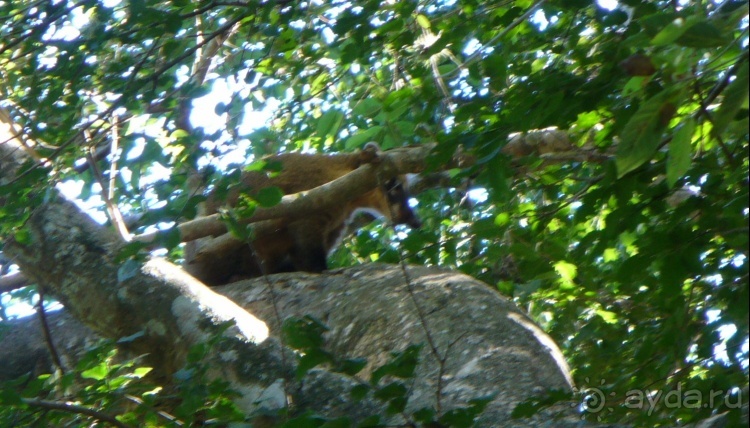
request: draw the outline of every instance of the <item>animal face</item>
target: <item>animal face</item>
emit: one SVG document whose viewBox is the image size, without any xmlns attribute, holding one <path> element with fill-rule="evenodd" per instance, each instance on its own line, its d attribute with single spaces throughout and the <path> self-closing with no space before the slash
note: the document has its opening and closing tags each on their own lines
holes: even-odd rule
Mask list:
<svg viewBox="0 0 750 428">
<path fill-rule="evenodd" d="M 389 207 L 391 219 L 394 224 L 406 224 L 413 228 L 417 228 L 421 227 L 421 222 L 409 205 L 409 194 L 405 185 L 405 177 L 396 177 L 386 182 L 384 187 Z"/>
</svg>

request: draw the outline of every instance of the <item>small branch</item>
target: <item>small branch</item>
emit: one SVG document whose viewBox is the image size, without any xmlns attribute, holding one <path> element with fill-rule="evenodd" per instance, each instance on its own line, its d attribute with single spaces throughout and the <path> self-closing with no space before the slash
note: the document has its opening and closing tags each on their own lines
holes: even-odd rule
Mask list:
<svg viewBox="0 0 750 428">
<path fill-rule="evenodd" d="M 523 22 L 535 12 L 547 0 L 537 0 L 524 14 L 520 16 L 501 32 L 487 42 L 483 44 L 486 47 L 492 46 L 499 40 L 507 35 L 512 30 Z M 482 52 L 482 48 L 476 50 L 473 54 L 466 59 L 462 65 L 457 70 L 465 69 L 468 65 L 479 57 Z M 443 77 L 448 77 L 456 71 L 451 71 L 451 72 L 444 74 Z"/>
<path fill-rule="evenodd" d="M 110 221 L 115 227 L 119 231 L 118 225 L 123 223 L 121 214 L 117 217 L 119 211 L 108 196 L 108 186 L 96 162 L 93 158 L 93 152 L 87 155 L 88 160 L 93 174 L 102 189 L 102 198 L 105 204 L 108 217 Z M 129 242 L 129 234 L 127 234 L 127 229 L 125 229 L 126 235 L 119 235 L 125 242 Z"/>
<path fill-rule="evenodd" d="M 229 21 L 223 26 L 216 31 L 207 36 L 203 41 L 188 49 L 187 51 L 171 60 L 154 73 L 138 81 L 142 84 L 157 78 L 193 54 L 214 39 L 229 31 L 246 16 L 240 16 Z"/>
<path fill-rule="evenodd" d="M 38 407 L 51 410 L 56 410 L 70 413 L 86 415 L 100 421 L 108 423 L 119 428 L 130 428 L 132 427 L 121 422 L 114 417 L 104 413 L 94 410 L 90 408 L 65 402 L 52 401 L 48 400 L 25 398 L 20 398 L 26 405 Z"/>
<path fill-rule="evenodd" d="M 109 215 L 113 225 L 120 235 L 124 242 L 129 242 L 131 239 L 131 235 L 124 220 L 121 212 L 115 202 L 116 177 L 118 172 L 117 168 L 117 164 L 120 154 L 118 153 L 119 135 L 119 125 L 117 115 L 113 114 L 112 117 L 111 140 L 111 147 L 110 151 L 112 158 L 110 163 L 109 182 L 105 201 Z"/>
<path fill-rule="evenodd" d="M 88 170 L 91 166 L 91 161 L 93 158 L 93 162 L 97 162 L 107 157 L 110 152 L 111 146 L 107 145 L 96 148 L 93 154 L 89 158 L 87 162 L 77 165 L 73 168 L 76 172 L 80 174 Z"/>
<path fill-rule="evenodd" d="M 745 52 L 725 75 L 723 79 L 712 89 L 708 96 L 704 100 L 701 94 L 697 79 L 695 80 L 694 84 L 695 93 L 699 100 L 699 109 L 695 116 L 696 118 L 702 115 L 713 125 L 713 118 L 711 114 L 708 110 L 708 105 L 726 89 L 732 76 L 735 76 L 742 63 L 748 59 L 748 51 Z M 718 134 L 714 136 L 720 148 L 730 165 L 737 166 L 738 164 L 732 153 Z"/>
<path fill-rule="evenodd" d="M 732 77 L 735 76 L 740 67 L 744 61 L 747 61 L 750 56 L 750 50 L 746 50 L 740 57 L 730 70 L 726 72 L 722 80 L 717 83 L 706 98 L 705 102 L 705 106 L 710 105 L 723 91 L 729 84 Z"/>
<path fill-rule="evenodd" d="M 53 341 L 51 335 L 44 308 L 44 297 L 43 292 L 40 288 L 37 292 L 39 300 L 36 306 L 37 311 L 40 321 L 45 342 L 52 358 L 53 363 L 61 373 L 64 373 L 65 371 L 60 358 Z"/>
</svg>

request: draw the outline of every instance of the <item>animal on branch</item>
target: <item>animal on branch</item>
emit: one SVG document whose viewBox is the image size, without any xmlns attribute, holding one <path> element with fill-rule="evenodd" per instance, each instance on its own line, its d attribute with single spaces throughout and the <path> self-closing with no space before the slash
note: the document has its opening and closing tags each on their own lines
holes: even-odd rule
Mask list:
<svg viewBox="0 0 750 428">
<path fill-rule="evenodd" d="M 272 232 L 260 235 L 248 243 L 240 243 L 220 253 L 212 254 L 208 257 L 196 257 L 198 243 L 194 241 L 188 243 L 185 252 L 185 268 L 190 274 L 211 287 L 243 279 L 269 274 L 294 271 L 321 272 L 327 269 L 327 256 L 340 242 L 355 216 L 362 212 L 379 217 L 384 217 L 392 224 L 406 224 L 413 228 L 421 227 L 421 223 L 409 205 L 406 176 L 398 176 L 385 182 L 380 186 L 332 208 L 297 218 L 273 219 Z M 286 195 L 307 191 L 337 179 L 365 164 L 378 162 L 381 151 L 377 144 L 369 142 L 361 152 L 329 155 L 319 154 L 289 153 L 271 156 L 264 158 L 265 163 L 279 168 L 278 172 L 269 174 L 262 171 L 244 171 L 238 186 L 227 189 L 215 189 L 209 193 L 201 214 L 208 215 L 216 213 L 224 207 L 236 207 L 245 194 L 251 198 L 264 188 L 275 187 Z"/>
</svg>

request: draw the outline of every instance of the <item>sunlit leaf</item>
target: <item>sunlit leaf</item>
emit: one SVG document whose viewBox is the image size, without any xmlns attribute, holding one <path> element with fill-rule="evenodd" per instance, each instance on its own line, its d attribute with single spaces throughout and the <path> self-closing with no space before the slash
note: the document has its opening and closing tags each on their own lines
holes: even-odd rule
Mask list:
<svg viewBox="0 0 750 428">
<path fill-rule="evenodd" d="M 430 23 L 429 19 L 425 16 L 421 14 L 418 14 L 416 18 L 417 22 L 421 27 L 425 29 L 429 29 L 430 27 Z"/>
<path fill-rule="evenodd" d="M 89 369 L 85 370 L 81 372 L 81 377 L 88 379 L 99 380 L 106 378 L 109 372 L 109 367 L 104 363 L 102 363 Z"/>
<path fill-rule="evenodd" d="M 596 309 L 596 314 L 603 319 L 606 323 L 611 324 L 615 324 L 618 322 L 618 318 L 616 313 L 609 311 L 608 311 L 601 309 Z"/>
</svg>

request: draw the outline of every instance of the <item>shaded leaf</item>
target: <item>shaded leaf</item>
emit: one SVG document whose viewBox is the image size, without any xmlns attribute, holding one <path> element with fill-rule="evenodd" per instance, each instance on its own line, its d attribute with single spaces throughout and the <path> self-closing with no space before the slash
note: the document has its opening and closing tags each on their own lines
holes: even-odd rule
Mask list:
<svg viewBox="0 0 750 428">
<path fill-rule="evenodd" d="M 321 116 L 318 123 L 316 131 L 319 136 L 324 138 L 330 136 L 334 136 L 338 131 L 344 118 L 343 112 L 335 109 L 331 109 Z"/>
<path fill-rule="evenodd" d="M 676 43 L 681 46 L 699 48 L 706 48 L 719 47 L 731 42 L 731 38 L 726 37 L 716 26 L 706 21 L 700 21 L 691 26 L 676 40 Z"/>
<path fill-rule="evenodd" d="M 345 143 L 345 148 L 348 150 L 356 149 L 361 147 L 368 142 L 375 140 L 377 140 L 377 136 L 382 132 L 383 128 L 382 126 L 374 126 L 367 129 L 356 133 L 352 136 L 347 139 Z"/>
<path fill-rule="evenodd" d="M 284 195 L 282 190 L 278 187 L 274 186 L 271 186 L 260 189 L 254 196 L 254 199 L 258 202 L 260 206 L 265 207 L 271 207 L 277 205 L 282 199 Z"/>
<path fill-rule="evenodd" d="M 722 103 L 713 118 L 713 133 L 716 137 L 722 134 L 732 120 L 734 120 L 738 112 L 747 101 L 750 89 L 748 84 L 749 74 L 749 63 L 746 59 L 738 70 L 734 79 L 723 92 L 724 96 Z"/>
<path fill-rule="evenodd" d="M 691 162 L 692 149 L 691 142 L 696 127 L 695 120 L 691 117 L 687 117 L 680 126 L 675 133 L 673 138 L 669 145 L 666 173 L 667 175 L 667 182 L 670 188 L 686 173 L 690 166 Z"/>
<path fill-rule="evenodd" d="M 674 109 L 675 99 L 679 96 L 673 90 L 664 90 L 643 103 L 625 126 L 621 134 L 621 141 L 618 147 L 616 159 L 618 178 L 634 170 L 647 161 L 651 159 L 656 151 L 661 140 L 665 120 Z"/>
</svg>

